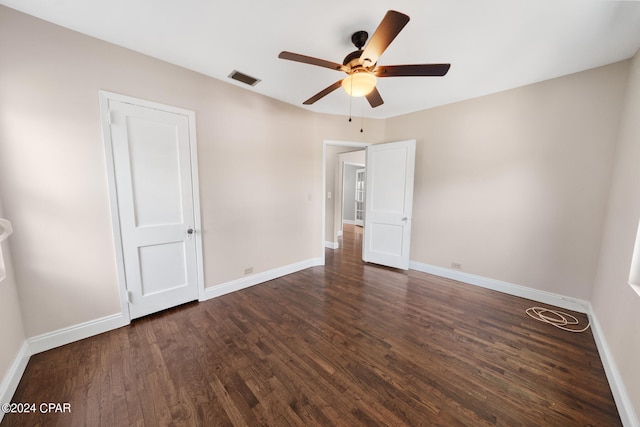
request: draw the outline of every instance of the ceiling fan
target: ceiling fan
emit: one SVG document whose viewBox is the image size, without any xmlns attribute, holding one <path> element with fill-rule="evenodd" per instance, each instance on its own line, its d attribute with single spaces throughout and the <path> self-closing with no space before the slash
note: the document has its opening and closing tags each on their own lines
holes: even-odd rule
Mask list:
<svg viewBox="0 0 640 427">
<path fill-rule="evenodd" d="M 349 76 L 334 83 L 302 103 L 309 106 L 342 86 L 349 95 L 355 97 L 365 96 L 372 108 L 380 106 L 384 102 L 376 86 L 377 78 L 412 76 L 443 76 L 447 74 L 451 64 L 422 64 L 378 66 L 377 62 L 379 58 L 409 21 L 409 16 L 389 9 L 367 44 L 368 35 L 367 31 L 358 31 L 352 35 L 351 40 L 357 49 L 346 56 L 342 64 L 285 51 L 279 54 L 278 58 L 309 64 L 345 72 Z"/>
</svg>

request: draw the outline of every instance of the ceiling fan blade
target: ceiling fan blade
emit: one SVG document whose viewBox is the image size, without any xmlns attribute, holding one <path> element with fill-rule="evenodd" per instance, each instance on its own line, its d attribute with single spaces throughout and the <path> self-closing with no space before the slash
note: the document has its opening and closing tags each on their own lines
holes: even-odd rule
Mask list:
<svg viewBox="0 0 640 427">
<path fill-rule="evenodd" d="M 342 80 L 340 80 L 326 88 L 318 93 L 302 103 L 305 105 L 310 105 L 314 103 L 332 92 L 338 88 L 341 87 Z"/>
<path fill-rule="evenodd" d="M 442 76 L 446 75 L 450 68 L 450 64 L 414 64 L 410 65 L 403 65 L 381 66 L 377 67 L 374 71 L 375 77 L 389 77 L 412 76 Z"/>
<path fill-rule="evenodd" d="M 285 51 L 282 51 L 278 56 L 279 58 L 299 62 L 309 64 L 341 71 L 344 69 L 344 65 L 321 59 L 303 55 Z"/>
<path fill-rule="evenodd" d="M 366 46 L 363 53 L 360 57 L 360 63 L 366 66 L 370 66 L 374 65 L 382 54 L 409 21 L 409 16 L 393 10 L 389 10 L 386 14 Z"/>
<path fill-rule="evenodd" d="M 384 102 L 378 90 L 374 86 L 374 88 L 366 97 L 368 101 L 372 108 L 378 107 L 379 106 L 383 104 Z"/>
</svg>

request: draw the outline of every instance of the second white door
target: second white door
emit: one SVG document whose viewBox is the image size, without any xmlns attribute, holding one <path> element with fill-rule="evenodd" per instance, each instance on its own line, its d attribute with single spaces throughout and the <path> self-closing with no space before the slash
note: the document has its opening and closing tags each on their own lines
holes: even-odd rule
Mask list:
<svg viewBox="0 0 640 427">
<path fill-rule="evenodd" d="M 366 148 L 366 177 L 365 220 L 363 242 L 363 261 L 408 270 L 409 264 L 415 158 L 415 140 L 406 141 L 371 145 Z"/>
<path fill-rule="evenodd" d="M 196 232 L 191 157 L 192 143 L 189 121 L 195 118 L 185 114 L 109 99 L 110 130 L 126 283 L 128 295 L 130 319 L 136 318 L 184 303 L 198 299 Z"/>
</svg>

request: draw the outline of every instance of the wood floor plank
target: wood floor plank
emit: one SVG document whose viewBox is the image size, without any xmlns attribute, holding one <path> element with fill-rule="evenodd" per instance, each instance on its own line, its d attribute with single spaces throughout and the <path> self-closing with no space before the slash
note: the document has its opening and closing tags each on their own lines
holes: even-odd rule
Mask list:
<svg viewBox="0 0 640 427">
<path fill-rule="evenodd" d="M 70 402 L 72 414 L 6 414 L 0 426 L 382 426 L 538 426 L 617 426 L 621 424 L 591 330 L 581 333 L 568 333 L 531 319 L 524 312 L 535 302 L 415 271 L 404 272 L 361 262 L 361 228 L 347 225 L 339 250 L 326 251 L 326 266 L 312 268 L 201 303 L 188 304 L 134 321 L 132 325 L 32 356 L 12 402 Z M 583 323 L 588 320 L 584 314 L 574 313 Z"/>
</svg>

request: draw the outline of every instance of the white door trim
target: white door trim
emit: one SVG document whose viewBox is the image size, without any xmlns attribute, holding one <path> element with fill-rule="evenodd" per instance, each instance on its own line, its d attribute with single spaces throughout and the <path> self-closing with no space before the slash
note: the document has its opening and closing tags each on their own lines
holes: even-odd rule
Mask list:
<svg viewBox="0 0 640 427">
<path fill-rule="evenodd" d="M 322 163 L 322 191 L 321 195 L 322 201 L 322 220 L 320 246 L 321 250 L 320 265 L 325 265 L 325 255 L 326 211 L 326 196 L 327 192 L 326 185 L 326 146 L 335 146 L 359 148 L 363 149 L 372 144 L 371 143 L 363 142 L 355 142 L 332 140 L 323 140 Z"/>
<path fill-rule="evenodd" d="M 106 168 L 112 225 L 119 292 L 120 298 L 121 312 L 128 325 L 131 319 L 128 307 L 129 306 L 125 273 L 124 254 L 122 243 L 122 234 L 118 206 L 116 180 L 111 133 L 109 105 L 110 100 L 122 102 L 140 106 L 184 115 L 188 117 L 190 139 L 192 143 L 190 152 L 191 162 L 191 179 L 193 190 L 193 197 L 194 223 L 196 247 L 196 269 L 199 300 L 205 300 L 202 242 L 197 152 L 195 112 L 176 107 L 101 90 L 98 90 L 103 139 L 105 151 Z"/>
</svg>

